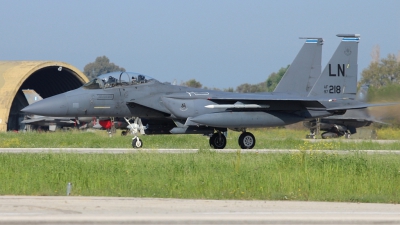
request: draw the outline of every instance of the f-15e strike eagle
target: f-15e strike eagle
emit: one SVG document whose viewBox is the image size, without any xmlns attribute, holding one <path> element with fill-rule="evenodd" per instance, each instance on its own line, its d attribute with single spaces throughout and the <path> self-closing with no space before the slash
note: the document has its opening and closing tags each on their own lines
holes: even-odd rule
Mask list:
<svg viewBox="0 0 400 225">
<path fill-rule="evenodd" d="M 239 144 L 242 149 L 252 149 L 256 142 L 255 136 L 246 130 L 250 128 L 282 126 L 299 122 L 335 115 L 343 115 L 346 110 L 364 108 L 372 105 L 355 100 L 357 88 L 357 62 L 359 35 L 349 34 L 339 34 L 342 40 L 334 54 L 323 71 L 317 78 L 313 71 L 314 59 L 303 59 L 304 63 L 300 63 L 301 69 L 296 71 L 298 78 L 294 77 L 294 82 L 309 85 L 309 80 L 310 73 L 315 80 L 315 84 L 301 91 L 297 91 L 296 86 L 291 86 L 293 91 L 267 93 L 236 93 L 217 91 L 172 85 L 168 83 L 162 83 L 155 79 L 138 73 L 119 72 L 101 75 L 77 89 L 51 97 L 25 107 L 22 111 L 28 113 L 51 116 L 63 116 L 78 117 L 82 116 L 135 117 L 158 120 L 166 124 L 162 130 L 168 129 L 170 133 L 176 133 L 204 134 L 210 136 L 209 143 L 213 148 L 220 149 L 226 147 L 226 138 L 223 134 L 227 129 L 242 132 L 239 138 Z M 141 147 L 143 142 L 136 135 L 132 140 L 132 147 Z M 307 38 L 306 44 L 320 45 L 319 39 Z M 289 70 L 297 63 L 293 63 Z M 304 78 L 303 72 L 308 78 Z"/>
</svg>

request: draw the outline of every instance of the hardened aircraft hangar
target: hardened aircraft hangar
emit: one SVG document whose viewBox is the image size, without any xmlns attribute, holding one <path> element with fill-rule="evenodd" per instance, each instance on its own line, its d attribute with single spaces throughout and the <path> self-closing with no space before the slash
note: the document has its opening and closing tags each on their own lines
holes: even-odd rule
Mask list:
<svg viewBox="0 0 400 225">
<path fill-rule="evenodd" d="M 23 129 L 23 124 L 19 123 L 24 119 L 24 114 L 20 110 L 29 104 L 27 102 L 22 92 L 23 89 L 33 89 L 44 98 L 45 98 L 71 90 L 78 88 L 89 81 L 87 77 L 77 68 L 67 63 L 55 61 L 0 61 L 0 132 Z"/>
</svg>

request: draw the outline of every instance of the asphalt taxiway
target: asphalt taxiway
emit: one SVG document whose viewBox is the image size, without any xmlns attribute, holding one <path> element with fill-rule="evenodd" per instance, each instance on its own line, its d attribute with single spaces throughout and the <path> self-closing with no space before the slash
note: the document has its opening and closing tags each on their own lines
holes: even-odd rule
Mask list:
<svg viewBox="0 0 400 225">
<path fill-rule="evenodd" d="M 208 200 L 172 199 L 134 198 L 101 197 L 53 196 L 0 196 L 0 224 L 136 224 L 378 224 L 400 224 L 400 205 L 390 204 L 350 203 L 318 202 L 276 201 Z"/>
</svg>

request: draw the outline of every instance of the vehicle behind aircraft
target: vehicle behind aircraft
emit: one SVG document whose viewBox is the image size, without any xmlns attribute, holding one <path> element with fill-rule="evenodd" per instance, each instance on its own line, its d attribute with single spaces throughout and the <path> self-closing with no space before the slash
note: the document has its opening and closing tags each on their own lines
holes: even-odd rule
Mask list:
<svg viewBox="0 0 400 225">
<path fill-rule="evenodd" d="M 334 138 L 338 138 L 343 136 L 346 138 L 350 138 L 351 135 L 356 133 L 358 128 L 365 127 L 370 125 L 374 122 L 379 123 L 384 123 L 384 122 L 377 120 L 370 115 L 368 108 L 364 108 L 362 109 L 357 109 L 347 110 L 344 115 L 331 116 L 319 119 L 308 121 L 303 122 L 304 126 L 310 129 L 310 134 L 306 137 L 314 139 L 316 135 L 320 132 L 323 139 Z M 368 86 L 364 84 L 360 89 L 357 94 L 356 99 L 362 102 L 366 102 L 367 95 L 368 91 Z"/>
</svg>

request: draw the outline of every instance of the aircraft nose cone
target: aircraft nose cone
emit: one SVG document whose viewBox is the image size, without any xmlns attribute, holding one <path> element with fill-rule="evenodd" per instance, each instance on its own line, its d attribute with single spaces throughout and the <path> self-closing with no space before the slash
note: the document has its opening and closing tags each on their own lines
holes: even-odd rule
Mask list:
<svg viewBox="0 0 400 225">
<path fill-rule="evenodd" d="M 32 104 L 22 109 L 21 111 L 26 113 L 29 114 L 41 115 L 46 116 L 66 116 L 68 107 L 67 106 L 67 100 L 65 94 L 59 94 L 39 101 Z"/>
</svg>

